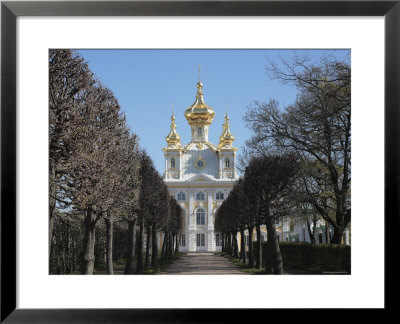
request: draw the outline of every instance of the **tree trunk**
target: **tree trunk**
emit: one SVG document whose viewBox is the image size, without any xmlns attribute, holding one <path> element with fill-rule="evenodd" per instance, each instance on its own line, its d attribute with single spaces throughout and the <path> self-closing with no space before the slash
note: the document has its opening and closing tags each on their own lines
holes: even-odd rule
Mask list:
<svg viewBox="0 0 400 324">
<path fill-rule="evenodd" d="M 171 257 L 174 253 L 174 235 L 171 231 L 170 236 L 170 253 L 169 253 Z"/>
<path fill-rule="evenodd" d="M 234 250 L 235 252 L 234 245 L 234 236 L 231 232 L 230 236 L 231 238 L 231 246 L 230 250 L 231 248 L 231 254 L 230 252 L 231 256 L 235 257 L 234 256 Z"/>
<path fill-rule="evenodd" d="M 239 258 L 238 250 L 237 233 L 232 233 L 233 241 L 233 255 L 235 258 Z"/>
<path fill-rule="evenodd" d="M 147 269 L 150 265 L 150 248 L 151 230 L 151 226 L 147 226 L 146 229 L 146 255 L 145 266 Z"/>
<path fill-rule="evenodd" d="M 279 246 L 279 242 L 277 238 L 276 233 L 275 223 L 271 207 L 270 200 L 266 204 L 266 221 L 267 233 L 268 237 L 267 244 L 268 245 L 267 252 L 269 252 L 272 263 L 272 266 L 274 274 L 283 274 L 283 266 L 282 259 Z M 270 270 L 266 268 L 266 272 Z"/>
<path fill-rule="evenodd" d="M 82 259 L 81 274 L 87 274 L 92 275 L 94 270 L 94 265 L 95 257 L 94 253 L 95 247 L 95 232 L 96 224 L 97 220 L 96 215 L 91 206 L 86 209 L 85 226 L 84 242 L 83 246 Z"/>
<path fill-rule="evenodd" d="M 124 274 L 134 274 L 134 263 L 135 259 L 136 241 L 136 225 L 137 219 L 135 218 L 134 220 L 128 221 L 128 231 L 127 248 L 127 252 L 126 263 L 125 267 Z"/>
<path fill-rule="evenodd" d="M 260 225 L 258 225 L 256 226 L 257 240 L 256 246 L 257 248 L 255 252 L 256 252 L 256 268 L 259 269 L 260 269 L 262 265 L 262 261 L 261 238 L 261 230 Z"/>
<path fill-rule="evenodd" d="M 67 248 L 66 246 L 67 252 L 67 257 L 66 272 L 68 275 L 71 271 L 72 267 L 72 248 L 71 230 L 71 226 L 69 223 L 67 226 Z"/>
<path fill-rule="evenodd" d="M 49 191 L 49 234 L 48 241 L 49 239 L 48 245 L 49 243 L 48 250 L 49 274 L 51 274 L 51 265 L 52 245 L 53 238 L 54 218 L 56 202 L 55 198 L 54 198 L 56 194 L 55 175 L 54 167 L 52 167 L 53 163 L 51 163 L 50 178 L 51 176 L 50 182 Z"/>
<path fill-rule="evenodd" d="M 246 263 L 246 253 L 245 246 L 244 231 L 242 228 L 240 231 L 241 238 L 240 251 L 241 259 L 243 263 Z"/>
<path fill-rule="evenodd" d="M 231 254 L 231 247 L 232 249 L 231 242 L 231 235 L 229 232 L 227 235 L 227 248 L 228 248 L 227 252 L 230 256 Z"/>
<path fill-rule="evenodd" d="M 110 216 L 109 218 L 105 218 L 106 230 L 106 262 L 107 274 L 112 275 L 113 275 L 113 220 L 111 219 L 111 215 L 109 215 Z"/>
<path fill-rule="evenodd" d="M 332 237 L 331 243 L 334 244 L 342 244 L 342 240 L 344 229 L 342 226 L 335 226 L 334 229 L 334 233 Z"/>
<path fill-rule="evenodd" d="M 53 235 L 54 221 L 54 217 L 52 216 L 50 216 L 49 221 L 49 241 L 48 254 L 49 270 L 49 274 L 51 274 L 51 263 L 52 247 Z"/>
<path fill-rule="evenodd" d="M 169 236 L 169 247 L 168 252 L 169 250 L 168 255 L 169 257 L 173 255 L 173 248 L 174 240 L 173 235 L 170 231 Z"/>
<path fill-rule="evenodd" d="M 162 243 L 161 259 L 163 260 L 165 259 L 165 255 L 167 237 L 166 233 L 164 231 L 163 244 Z"/>
<path fill-rule="evenodd" d="M 169 234 L 167 231 L 165 234 L 165 242 L 164 255 L 164 259 L 167 259 L 168 258 L 169 248 Z"/>
<path fill-rule="evenodd" d="M 254 266 L 254 255 L 252 242 L 253 230 L 253 226 L 248 228 L 248 240 L 249 244 L 248 245 L 248 249 L 249 267 L 253 268 Z"/>
<path fill-rule="evenodd" d="M 314 229 L 312 230 L 311 231 L 311 226 L 309 221 L 307 218 L 307 229 L 309 234 L 310 240 L 312 244 L 316 244 L 315 243 Z M 314 224 L 313 227 L 314 228 L 315 228 Z"/>
<path fill-rule="evenodd" d="M 330 239 L 329 226 L 330 226 L 328 222 L 325 222 L 326 229 L 325 233 L 326 237 L 326 243 L 328 244 L 332 243 L 329 241 L 331 241 Z"/>
<path fill-rule="evenodd" d="M 180 235 L 176 234 L 175 237 L 176 238 L 175 243 L 175 252 L 178 253 L 179 251 L 179 240 L 178 236 Z"/>
<path fill-rule="evenodd" d="M 152 230 L 152 250 L 151 263 L 151 267 L 155 267 L 156 265 L 157 257 L 158 253 L 157 238 L 156 226 L 153 223 Z"/>
<path fill-rule="evenodd" d="M 138 242 L 137 246 L 138 252 L 137 264 L 136 271 L 137 273 L 141 273 L 142 272 L 143 264 L 143 239 L 144 225 L 144 221 L 142 218 L 140 221 L 139 229 Z"/>
</svg>

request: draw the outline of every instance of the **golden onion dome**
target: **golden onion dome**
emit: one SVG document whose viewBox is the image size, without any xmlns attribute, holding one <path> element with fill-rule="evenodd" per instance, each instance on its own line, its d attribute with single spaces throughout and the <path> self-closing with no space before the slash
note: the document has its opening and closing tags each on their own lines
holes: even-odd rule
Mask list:
<svg viewBox="0 0 400 324">
<path fill-rule="evenodd" d="M 211 124 L 215 114 L 214 110 L 204 102 L 204 97 L 202 89 L 204 85 L 200 81 L 197 83 L 197 87 L 196 100 L 192 105 L 186 109 L 184 114 L 190 125 L 191 124 L 207 124 L 207 125 Z"/>
</svg>

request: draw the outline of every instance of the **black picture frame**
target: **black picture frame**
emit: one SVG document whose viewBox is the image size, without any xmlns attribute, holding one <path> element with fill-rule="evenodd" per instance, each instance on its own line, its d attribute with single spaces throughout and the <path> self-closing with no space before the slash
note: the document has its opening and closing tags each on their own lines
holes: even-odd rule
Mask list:
<svg viewBox="0 0 400 324">
<path fill-rule="evenodd" d="M 385 309 L 391 309 L 395 302 L 388 297 L 398 282 L 398 277 L 393 267 L 389 263 L 393 257 L 388 258 L 388 249 L 399 232 L 399 212 L 400 208 L 399 181 L 399 163 L 400 147 L 399 143 L 400 65 L 400 0 L 390 1 L 383 1 L 121 1 L 2 1 L 1 6 L 1 297 L 1 322 L 10 323 L 89 323 L 168 322 L 227 322 L 237 318 L 244 310 L 219 309 L 212 312 L 202 310 L 140 309 L 16 309 L 16 302 L 16 161 L 16 17 L 21 16 L 385 16 L 385 21 Z M 252 310 L 257 317 L 263 310 Z"/>
</svg>

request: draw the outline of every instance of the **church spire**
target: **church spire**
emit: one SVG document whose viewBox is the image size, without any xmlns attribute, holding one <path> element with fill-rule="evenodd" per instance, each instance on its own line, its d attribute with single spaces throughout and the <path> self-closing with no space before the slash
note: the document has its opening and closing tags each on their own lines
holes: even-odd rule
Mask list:
<svg viewBox="0 0 400 324">
<path fill-rule="evenodd" d="M 174 112 L 174 106 L 172 103 L 172 109 L 171 120 L 170 131 L 168 135 L 166 137 L 166 141 L 168 145 L 168 148 L 177 148 L 181 147 L 180 138 L 180 137 L 176 131 L 175 117 Z"/>
<path fill-rule="evenodd" d="M 199 83 L 201 83 L 201 66 L 199 65 L 198 69 L 199 79 Z"/>
<path fill-rule="evenodd" d="M 230 131 L 229 121 L 229 117 L 227 111 L 227 106 L 226 109 L 225 116 L 224 118 L 225 122 L 223 125 L 223 131 L 221 137 L 220 135 L 220 140 L 218 146 L 220 148 L 231 148 L 234 140 L 234 137 Z"/>
</svg>

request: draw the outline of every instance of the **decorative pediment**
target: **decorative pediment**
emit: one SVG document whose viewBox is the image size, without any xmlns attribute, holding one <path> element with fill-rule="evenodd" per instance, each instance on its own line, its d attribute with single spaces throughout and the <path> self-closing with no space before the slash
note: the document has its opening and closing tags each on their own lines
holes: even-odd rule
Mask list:
<svg viewBox="0 0 400 324">
<path fill-rule="evenodd" d="M 195 176 L 187 180 L 193 182 L 212 181 L 215 181 L 211 176 L 207 175 L 202 173 L 202 174 L 195 175 Z"/>
</svg>

